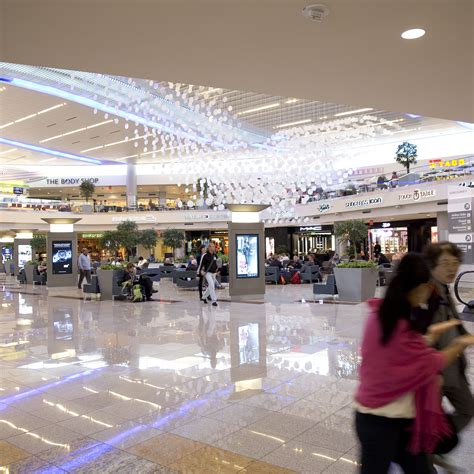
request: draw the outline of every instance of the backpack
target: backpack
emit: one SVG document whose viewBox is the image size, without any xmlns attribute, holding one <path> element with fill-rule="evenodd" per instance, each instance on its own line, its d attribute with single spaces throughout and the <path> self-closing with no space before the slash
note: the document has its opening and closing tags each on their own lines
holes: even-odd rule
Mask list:
<svg viewBox="0 0 474 474">
<path fill-rule="evenodd" d="M 296 272 L 291 278 L 290 283 L 293 284 L 301 284 L 301 280 L 300 276 L 298 272 Z"/>
<path fill-rule="evenodd" d="M 143 296 L 140 284 L 137 284 L 133 285 L 131 297 L 131 302 L 142 302 L 143 300 Z"/>
</svg>

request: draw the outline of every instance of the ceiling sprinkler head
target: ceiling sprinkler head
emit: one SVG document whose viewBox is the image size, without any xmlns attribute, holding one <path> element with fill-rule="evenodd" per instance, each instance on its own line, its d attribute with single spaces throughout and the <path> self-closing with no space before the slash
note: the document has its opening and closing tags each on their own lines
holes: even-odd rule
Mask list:
<svg viewBox="0 0 474 474">
<path fill-rule="evenodd" d="M 313 4 L 305 7 L 302 12 L 303 16 L 313 21 L 322 22 L 329 14 L 330 10 L 326 5 L 322 4 Z"/>
</svg>

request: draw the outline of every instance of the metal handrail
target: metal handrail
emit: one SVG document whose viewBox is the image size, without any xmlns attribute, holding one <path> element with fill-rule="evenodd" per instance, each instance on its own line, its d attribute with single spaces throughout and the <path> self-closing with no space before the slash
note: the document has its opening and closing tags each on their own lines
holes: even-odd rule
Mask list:
<svg viewBox="0 0 474 474">
<path fill-rule="evenodd" d="M 470 270 L 472 271 L 465 271 L 459 274 L 456 279 L 454 285 L 454 292 L 456 297 L 459 302 L 465 305 L 470 309 L 474 308 L 474 301 L 468 302 L 464 301 L 460 296 L 458 286 L 459 288 L 459 283 L 462 278 L 465 274 L 474 273 L 474 271 Z"/>
</svg>

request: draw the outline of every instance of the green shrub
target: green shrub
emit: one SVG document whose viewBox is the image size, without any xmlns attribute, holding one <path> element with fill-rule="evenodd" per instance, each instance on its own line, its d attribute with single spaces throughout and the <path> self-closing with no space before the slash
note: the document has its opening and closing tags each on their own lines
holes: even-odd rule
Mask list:
<svg viewBox="0 0 474 474">
<path fill-rule="evenodd" d="M 337 268 L 377 268 L 378 266 L 375 262 L 369 261 L 356 261 L 352 262 L 344 263 L 337 264 Z"/>
</svg>

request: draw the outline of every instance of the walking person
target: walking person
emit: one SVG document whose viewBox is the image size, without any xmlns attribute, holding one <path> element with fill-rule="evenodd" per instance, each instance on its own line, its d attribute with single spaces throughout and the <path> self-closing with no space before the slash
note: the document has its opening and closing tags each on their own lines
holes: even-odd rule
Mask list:
<svg viewBox="0 0 474 474">
<path fill-rule="evenodd" d="M 207 288 L 204 292 L 201 299 L 205 304 L 210 296 L 213 306 L 217 306 L 217 300 L 215 288 L 216 280 L 216 274 L 218 270 L 217 259 L 215 251 L 215 245 L 212 243 L 210 243 L 207 252 L 203 256 L 200 263 L 199 270 L 199 274 L 202 274 L 205 279 L 207 283 Z"/>
<path fill-rule="evenodd" d="M 196 257 L 196 260 L 198 268 L 197 274 L 199 279 L 198 282 L 199 297 L 201 301 L 202 300 L 203 294 L 203 285 L 204 277 L 201 273 L 200 270 L 201 261 L 207 250 L 205 245 L 201 244 L 199 248 L 199 251 Z"/>
<path fill-rule="evenodd" d="M 360 382 L 356 396 L 356 430 L 361 446 L 361 474 L 383 474 L 388 472 L 391 462 L 398 463 L 406 474 L 427 474 L 433 471 L 427 454 L 440 451 L 442 441 L 444 453 L 455 447 L 457 440 L 453 428 L 441 406 L 440 379 L 439 374 L 451 364 L 455 363 L 466 348 L 474 343 L 474 336 L 460 336 L 454 339 L 441 352 L 428 346 L 424 337 L 412 323 L 412 311 L 421 305 L 425 305 L 432 290 L 430 270 L 421 255 L 409 253 L 401 261 L 383 299 L 368 300 L 372 310 L 365 327 L 361 352 Z M 427 334 L 433 341 L 458 325 L 460 321 L 452 321 L 430 326 L 427 330 Z"/>
<path fill-rule="evenodd" d="M 461 322 L 454 302 L 450 294 L 448 285 L 454 282 L 462 262 L 462 252 L 455 244 L 448 242 L 439 242 L 426 247 L 424 254 L 431 271 L 434 285 L 434 289 L 428 304 L 429 319 L 425 322 L 425 326 L 431 324 L 449 321 L 455 321 L 459 323 L 441 336 L 433 346 L 439 350 L 443 349 L 459 336 L 469 334 Z M 454 408 L 453 421 L 458 433 L 467 427 L 474 415 L 474 398 L 466 375 L 467 363 L 465 356 L 461 355 L 456 362 L 445 369 L 443 373 L 443 383 L 442 392 Z"/>
<path fill-rule="evenodd" d="M 85 277 L 87 282 L 89 285 L 91 281 L 91 272 L 92 268 L 88 250 L 87 248 L 83 248 L 81 253 L 78 259 L 78 267 L 80 274 L 78 284 L 78 288 L 82 290 L 82 284 Z"/>
</svg>

